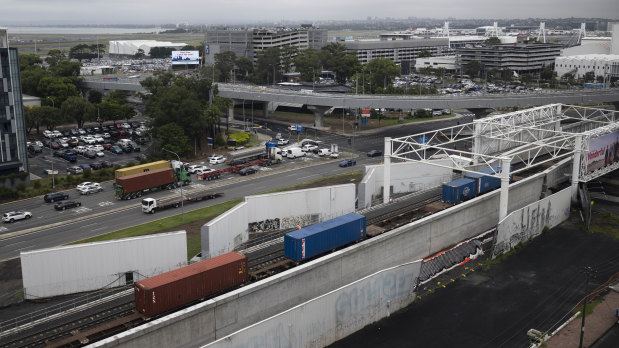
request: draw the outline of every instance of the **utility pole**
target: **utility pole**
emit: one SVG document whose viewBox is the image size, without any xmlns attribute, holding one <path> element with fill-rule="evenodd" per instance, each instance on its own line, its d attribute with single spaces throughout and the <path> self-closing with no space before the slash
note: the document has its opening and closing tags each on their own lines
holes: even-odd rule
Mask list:
<svg viewBox="0 0 619 348">
<path fill-rule="evenodd" d="M 592 269 L 592 268 L 588 266 L 584 268 L 584 272 L 586 276 L 585 291 L 585 297 L 583 303 L 583 307 L 580 338 L 579 348 L 583 348 L 583 342 L 585 327 L 585 322 L 586 308 L 589 294 L 588 293 L 588 286 L 590 278 L 595 278 L 595 273 L 598 273 Z"/>
<path fill-rule="evenodd" d="M 162 148 L 162 150 L 170 153 L 176 156 L 180 165 L 179 168 L 174 168 L 179 170 L 180 193 L 181 199 L 182 220 L 184 223 L 184 200 L 183 189 L 182 174 L 183 172 L 182 163 L 178 154 L 172 151 L 165 148 Z"/>
</svg>

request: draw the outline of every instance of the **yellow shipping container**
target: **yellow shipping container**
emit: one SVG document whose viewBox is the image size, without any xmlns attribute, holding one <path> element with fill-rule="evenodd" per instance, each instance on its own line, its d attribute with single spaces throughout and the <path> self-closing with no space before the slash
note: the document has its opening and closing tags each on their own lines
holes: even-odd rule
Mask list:
<svg viewBox="0 0 619 348">
<path fill-rule="evenodd" d="M 118 178 L 130 175 L 146 172 L 158 169 L 169 168 L 170 166 L 169 162 L 164 160 L 134 166 L 127 168 L 119 169 L 115 171 L 115 178 Z"/>
</svg>

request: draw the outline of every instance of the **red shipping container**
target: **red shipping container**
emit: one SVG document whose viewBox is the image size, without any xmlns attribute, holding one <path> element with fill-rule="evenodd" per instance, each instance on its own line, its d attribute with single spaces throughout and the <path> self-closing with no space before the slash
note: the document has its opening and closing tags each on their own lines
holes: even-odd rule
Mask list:
<svg viewBox="0 0 619 348">
<path fill-rule="evenodd" d="M 121 177 L 116 179 L 116 184 L 122 186 L 124 193 L 135 192 L 151 188 L 169 184 L 174 182 L 174 170 L 171 168 L 165 168 L 161 169 L 157 169 L 152 171 Z"/>
<path fill-rule="evenodd" d="M 246 283 L 248 279 L 248 265 L 246 256 L 235 252 L 231 252 L 226 254 L 199 262 L 168 272 L 136 282 L 134 288 L 136 308 L 139 313 L 151 317 L 191 303 L 200 299 L 220 293 Z"/>
</svg>

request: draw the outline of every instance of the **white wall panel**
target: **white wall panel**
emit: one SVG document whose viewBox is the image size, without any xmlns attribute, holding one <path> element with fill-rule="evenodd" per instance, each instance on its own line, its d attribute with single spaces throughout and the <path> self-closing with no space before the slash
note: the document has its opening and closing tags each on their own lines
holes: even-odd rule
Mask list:
<svg viewBox="0 0 619 348">
<path fill-rule="evenodd" d="M 217 218 L 204 225 L 201 229 L 203 258 L 214 257 L 232 251 L 242 243 L 248 241 L 250 224 L 263 224 L 266 220 L 277 221 L 279 228 L 287 228 L 297 226 L 305 226 L 316 222 L 326 220 L 355 211 L 355 184 L 350 184 L 332 186 L 245 197 L 245 201 Z"/>
<path fill-rule="evenodd" d="M 265 347 L 324 347 L 337 341 L 372 323 L 377 321 L 406 306 L 414 301 L 415 278 L 419 276 L 421 261 L 411 263 L 380 271 L 316 298 L 296 306 L 286 311 L 222 338 L 205 347 L 232 347 L 236 348 Z"/>
<path fill-rule="evenodd" d="M 186 235 L 185 231 L 165 233 L 139 237 L 37 250 L 20 253 L 24 291 L 25 299 L 35 299 L 68 294 L 99 289 L 106 286 L 120 286 L 125 284 L 124 273 L 129 272 L 134 272 L 134 280 L 138 280 L 140 276 L 149 277 L 180 267 L 187 264 L 187 254 Z"/>
<path fill-rule="evenodd" d="M 493 257 L 510 250 L 520 242 L 524 242 L 541 234 L 545 227 L 552 228 L 564 221 L 569 217 L 570 210 L 571 188 L 567 188 L 561 191 L 513 212 L 500 222 L 497 228 L 497 235 L 493 252 Z"/>
<path fill-rule="evenodd" d="M 376 170 L 375 166 L 366 166 L 364 176 L 358 186 L 358 209 L 362 209 L 371 207 L 374 195 L 376 191 L 376 176 L 375 172 Z"/>
<path fill-rule="evenodd" d="M 242 243 L 248 240 L 248 220 L 247 216 L 248 206 L 247 202 L 241 202 L 221 215 L 201 227 L 201 239 L 202 259 L 210 258 L 216 256 L 232 251 Z"/>
<path fill-rule="evenodd" d="M 405 162 L 403 163 L 392 163 L 391 168 L 391 175 L 390 182 L 393 187 L 393 193 L 403 193 L 419 191 L 439 186 L 444 182 L 451 182 L 452 169 L 424 163 L 416 162 Z M 373 196 L 382 195 L 384 179 L 384 168 L 382 164 L 381 165 L 367 166 L 368 170 L 374 169 L 374 176 L 375 180 L 372 192 Z M 450 166 L 452 161 L 447 159 L 433 160 L 429 162 Z"/>
</svg>

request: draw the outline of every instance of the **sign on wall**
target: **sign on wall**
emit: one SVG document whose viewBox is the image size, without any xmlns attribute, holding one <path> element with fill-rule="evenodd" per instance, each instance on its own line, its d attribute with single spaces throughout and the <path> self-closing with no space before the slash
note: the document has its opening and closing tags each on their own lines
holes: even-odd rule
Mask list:
<svg viewBox="0 0 619 348">
<path fill-rule="evenodd" d="M 199 60 L 200 60 L 198 51 L 172 51 L 172 64 L 175 65 L 196 64 L 195 65 L 199 64 Z"/>
<path fill-rule="evenodd" d="M 587 166 L 586 173 L 588 174 L 619 161 L 619 131 L 614 132 L 595 138 L 590 139 L 589 144 L 589 150 L 586 156 L 586 162 Z"/>
</svg>

